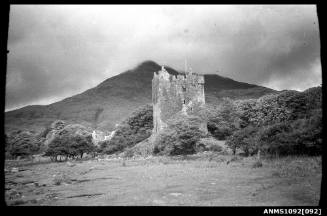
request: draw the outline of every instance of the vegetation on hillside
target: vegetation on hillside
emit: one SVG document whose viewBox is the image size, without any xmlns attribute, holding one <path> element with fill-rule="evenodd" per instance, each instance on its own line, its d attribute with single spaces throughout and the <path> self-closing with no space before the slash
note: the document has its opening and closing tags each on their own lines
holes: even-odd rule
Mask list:
<svg viewBox="0 0 327 216">
<path fill-rule="evenodd" d="M 129 148 L 144 140 L 150 136 L 153 128 L 153 109 L 151 105 L 146 105 L 141 107 L 134 112 L 118 126 L 113 137 L 109 140 L 103 141 L 99 143 L 102 152 L 104 153 L 111 154 L 117 152 L 123 151 L 125 148 Z"/>
<path fill-rule="evenodd" d="M 226 140 L 226 144 L 236 153 L 239 149 L 246 155 L 253 155 L 259 151 L 265 154 L 276 155 L 304 154 L 313 155 L 321 155 L 322 143 L 322 87 L 313 87 L 302 92 L 292 91 L 284 91 L 263 96 L 257 99 L 234 100 L 227 98 L 222 99 L 215 105 L 208 104 L 206 116 L 208 120 L 207 126 L 209 133 L 205 139 L 199 128 L 199 119 L 191 115 L 187 117 L 179 115 L 171 117 L 167 128 L 158 135 L 151 144 L 155 154 L 174 155 L 192 154 L 198 151 L 198 147 L 205 145 L 205 150 L 216 151 L 221 151 L 221 147 L 215 143 L 213 138 L 220 140 Z M 16 131 L 6 134 L 6 158 L 24 157 L 46 151 L 46 155 L 50 156 L 54 159 L 61 155 L 68 157 L 77 157 L 87 153 L 99 151 L 105 154 L 111 154 L 127 150 L 132 151 L 134 146 L 150 137 L 153 127 L 153 107 L 149 104 L 139 108 L 119 124 L 112 139 L 100 142 L 99 150 L 92 144 L 91 129 L 79 124 L 68 124 L 63 121 L 58 120 L 47 126 L 40 133 L 27 131 Z M 142 145 L 142 149 L 150 150 L 144 146 L 149 140 Z"/>
<path fill-rule="evenodd" d="M 298 154 L 321 154 L 322 136 L 322 103 L 321 105 L 322 92 L 321 87 L 314 87 L 303 92 L 289 91 L 283 91 L 283 93 L 264 96 L 256 100 L 250 100 L 236 101 L 234 105 L 238 109 L 236 113 L 240 121 L 239 127 L 228 138 L 226 143 L 235 151 L 240 148 L 247 154 L 254 153 L 261 149 L 263 153 L 283 155 Z"/>
</svg>

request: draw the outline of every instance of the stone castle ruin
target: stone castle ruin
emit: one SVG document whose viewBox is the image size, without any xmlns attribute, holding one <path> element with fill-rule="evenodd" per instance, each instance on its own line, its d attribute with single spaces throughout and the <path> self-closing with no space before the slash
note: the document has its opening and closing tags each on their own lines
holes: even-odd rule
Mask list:
<svg viewBox="0 0 327 216">
<path fill-rule="evenodd" d="M 154 76 L 152 82 L 152 92 L 153 114 L 153 119 L 154 123 L 153 134 L 156 134 L 160 131 L 167 126 L 167 120 L 177 113 L 188 115 L 201 116 L 201 112 L 205 105 L 204 82 L 204 76 L 193 73 L 191 71 L 187 71 L 183 74 L 175 76 L 168 73 L 162 65 L 161 69 L 158 73 L 154 72 Z M 203 121 L 200 125 L 200 129 L 206 133 L 207 133 L 207 122 L 202 117 Z"/>
</svg>

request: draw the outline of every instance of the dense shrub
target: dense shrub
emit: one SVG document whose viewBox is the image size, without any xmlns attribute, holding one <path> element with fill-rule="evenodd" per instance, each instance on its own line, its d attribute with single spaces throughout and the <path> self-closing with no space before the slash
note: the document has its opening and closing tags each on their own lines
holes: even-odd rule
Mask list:
<svg viewBox="0 0 327 216">
<path fill-rule="evenodd" d="M 90 153 L 95 151 L 96 149 L 95 145 L 93 144 L 92 139 L 90 136 L 86 136 L 76 135 L 77 136 L 73 136 L 68 144 L 69 154 L 69 155 L 73 157 L 78 156 L 82 157 L 84 153 Z"/>
<path fill-rule="evenodd" d="M 237 149 L 240 149 L 244 151 L 245 155 L 253 154 L 257 152 L 258 148 L 258 143 L 256 139 L 256 135 L 258 131 L 258 127 L 248 126 L 244 128 L 237 131 L 231 136 L 227 139 L 226 144 L 228 146 L 232 149 L 234 154 L 235 154 Z"/>
<path fill-rule="evenodd" d="M 303 92 L 291 91 L 287 90 L 277 94 L 266 95 L 256 100 L 248 100 L 234 101 L 240 122 L 239 126 L 240 130 L 236 132 L 227 140 L 227 144 L 232 148 L 234 152 L 238 149 L 242 149 L 247 154 L 254 152 L 259 148 L 265 153 L 270 154 L 277 154 L 281 155 L 294 154 L 321 154 L 321 149 L 322 117 L 321 100 L 322 94 L 321 87 L 314 87 Z"/>
<path fill-rule="evenodd" d="M 246 100 L 242 100 L 234 101 L 238 115 L 239 119 L 239 126 L 240 128 L 244 128 L 248 126 L 249 125 L 255 125 L 257 113 L 256 110 L 256 104 L 257 100 L 253 99 L 250 99 Z"/>
<path fill-rule="evenodd" d="M 216 110 L 208 109 L 208 118 L 207 127 L 212 136 L 219 140 L 225 140 L 228 136 L 232 135 L 233 132 L 236 131 L 239 126 L 239 118 L 236 107 L 233 101 L 225 97 L 218 107 L 216 107 Z"/>
<path fill-rule="evenodd" d="M 212 137 L 207 137 L 205 138 L 201 138 L 196 144 L 196 150 L 197 152 L 204 151 L 211 151 L 220 152 L 224 149 L 223 148 L 220 142 L 221 142 Z"/>
<path fill-rule="evenodd" d="M 151 105 L 146 105 L 133 112 L 132 115 L 122 122 L 118 127 L 114 135 L 111 140 L 105 141 L 100 142 L 100 148 L 102 149 L 103 153 L 110 154 L 123 150 L 128 147 L 128 148 L 133 146 L 138 143 L 144 140 L 150 136 L 153 128 L 153 110 Z"/>
<path fill-rule="evenodd" d="M 309 118 L 296 120 L 291 124 L 293 130 L 291 135 L 296 144 L 294 151 L 294 153 L 303 154 L 307 154 L 312 155 L 321 154 L 322 150 L 322 112 L 321 110 Z"/>
<path fill-rule="evenodd" d="M 19 156 L 22 157 L 26 157 L 30 155 L 39 153 L 42 148 L 43 142 L 42 143 L 43 140 L 38 137 L 37 134 L 32 133 L 28 131 L 16 131 L 7 136 L 6 147 L 7 156 L 9 156 L 15 158 Z"/>
<path fill-rule="evenodd" d="M 48 147 L 44 155 L 45 156 L 50 156 L 52 160 L 57 160 L 57 156 L 61 155 L 62 156 L 67 156 L 69 155 L 69 151 L 67 141 L 69 142 L 69 140 L 67 140 L 67 137 L 61 138 L 63 137 L 55 137 L 48 146 Z"/>
<path fill-rule="evenodd" d="M 236 132 L 228 138 L 226 144 L 235 152 L 237 148 L 244 151 L 246 155 L 255 153 L 259 148 L 264 154 L 277 155 L 308 154 L 311 155 L 321 154 L 322 146 L 322 120 L 321 116 L 322 112 L 317 111 L 317 113 L 309 118 L 298 119 L 294 121 L 289 121 L 281 122 L 261 127 L 248 126 Z"/>
<path fill-rule="evenodd" d="M 303 92 L 305 94 L 307 102 L 306 105 L 308 110 L 317 109 L 321 109 L 322 107 L 322 89 L 320 85 L 319 87 L 315 87 L 311 88 L 308 89 Z"/>
<path fill-rule="evenodd" d="M 256 112 L 255 125 L 258 126 L 268 125 L 280 122 L 286 121 L 290 112 L 291 112 L 285 105 L 285 104 L 281 102 L 280 98 L 285 94 L 282 93 L 280 94 L 276 95 L 267 95 L 260 98 L 257 101 L 255 109 Z"/>
<path fill-rule="evenodd" d="M 305 154 L 312 155 L 321 154 L 322 146 L 322 125 L 321 112 L 317 112 L 319 113 L 308 118 L 298 119 L 292 122 L 287 122 L 274 124 L 261 129 L 258 134 L 258 140 L 264 153 L 273 154 L 283 155 L 300 154 Z"/>
<path fill-rule="evenodd" d="M 311 111 L 315 109 L 320 109 L 321 107 L 322 91 L 321 87 L 315 87 L 306 90 L 303 92 L 299 92 L 295 94 L 288 98 L 287 99 L 285 103 L 286 103 L 287 108 L 291 110 L 290 117 L 289 115 L 289 120 L 293 120 L 301 118 L 307 118 L 311 116 Z"/>
<path fill-rule="evenodd" d="M 233 125 L 228 123 L 228 122 L 223 121 L 219 121 L 213 122 L 215 121 L 209 121 L 207 124 L 208 131 L 210 132 L 212 136 L 219 140 L 224 140 L 228 137 L 233 134 L 233 133 L 236 129 Z"/>
<path fill-rule="evenodd" d="M 240 120 L 240 127 L 243 128 L 249 125 L 256 126 L 262 126 L 276 123 L 278 122 L 282 122 L 288 119 L 289 114 L 291 111 L 286 106 L 284 101 L 284 97 L 289 95 L 289 90 L 288 92 L 277 94 L 271 94 L 263 96 L 256 100 L 252 99 L 248 100 L 237 101 L 236 104 Z"/>
<path fill-rule="evenodd" d="M 95 147 L 92 142 L 92 140 L 87 137 L 79 135 L 65 135 L 63 136 L 58 136 L 50 143 L 46 152 L 45 155 L 46 156 L 57 158 L 59 155 L 73 158 L 78 156 L 82 157 L 84 153 L 90 153 L 95 151 Z"/>
<path fill-rule="evenodd" d="M 90 132 L 84 126 L 76 124 L 66 125 L 63 129 L 59 130 L 49 144 L 47 149 L 45 153 L 46 156 L 49 156 L 55 159 L 60 155 L 61 156 L 71 157 L 73 158 L 78 156 L 82 157 L 84 153 L 90 153 L 96 151 L 96 148 L 92 141 L 92 137 Z"/>
<path fill-rule="evenodd" d="M 107 154 L 111 154 L 122 151 L 124 148 L 124 146 L 123 145 L 111 144 L 113 143 L 109 140 L 99 141 L 99 148 L 101 153 Z M 118 138 L 115 139 L 115 143 L 119 143 L 119 138 L 123 144 L 125 141 L 123 137 Z"/>
<path fill-rule="evenodd" d="M 196 152 L 196 144 L 204 134 L 200 129 L 200 125 L 201 119 L 198 117 L 194 116 L 178 115 L 174 115 L 168 122 L 168 126 L 159 133 L 156 137 L 154 141 L 154 153 L 162 155 L 181 155 L 192 154 Z"/>
<path fill-rule="evenodd" d="M 263 96 L 256 100 L 253 99 L 249 100 L 243 100 L 234 102 L 237 108 L 237 112 L 240 119 L 240 127 L 243 128 L 249 125 L 258 126 L 270 125 L 287 121 L 291 121 L 302 118 L 309 118 L 312 114 L 312 110 L 321 108 L 322 91 L 321 87 L 316 87 L 305 90 L 304 92 L 300 92 L 289 90 L 283 91 L 278 94 L 272 94 Z"/>
<path fill-rule="evenodd" d="M 290 125 L 290 124 L 283 122 L 285 123 L 278 123 L 262 128 L 258 133 L 258 141 L 260 144 L 260 148 L 263 152 L 264 153 L 273 154 L 284 155 L 292 153 L 293 150 L 295 146 L 295 142 L 290 135 L 292 129 Z"/>
</svg>

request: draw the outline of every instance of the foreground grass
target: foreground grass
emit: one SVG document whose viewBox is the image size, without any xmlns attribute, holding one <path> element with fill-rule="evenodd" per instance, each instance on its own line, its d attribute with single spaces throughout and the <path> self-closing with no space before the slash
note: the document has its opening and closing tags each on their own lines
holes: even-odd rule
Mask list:
<svg viewBox="0 0 327 216">
<path fill-rule="evenodd" d="M 170 157 L 162 156 L 153 156 L 129 158 L 122 158 L 113 156 L 96 160 L 80 161 L 65 163 L 28 164 L 20 166 L 21 171 L 14 173 L 6 171 L 6 201 L 8 205 L 186 205 L 215 206 L 292 205 L 318 205 L 320 193 L 321 165 L 321 157 L 294 156 L 279 158 L 265 158 L 261 160 L 262 166 L 253 166 L 258 160 L 254 157 L 246 157 L 227 155 L 211 152 L 204 152 L 195 155 Z"/>
<path fill-rule="evenodd" d="M 317 173 L 321 173 L 322 171 L 322 160 L 320 156 L 313 157 L 305 156 L 285 156 L 287 157 L 273 158 L 268 158 L 264 159 L 264 163 L 265 163 L 267 167 L 274 169 L 273 175 L 275 176 L 282 177 L 305 177 L 309 176 L 314 175 Z"/>
</svg>

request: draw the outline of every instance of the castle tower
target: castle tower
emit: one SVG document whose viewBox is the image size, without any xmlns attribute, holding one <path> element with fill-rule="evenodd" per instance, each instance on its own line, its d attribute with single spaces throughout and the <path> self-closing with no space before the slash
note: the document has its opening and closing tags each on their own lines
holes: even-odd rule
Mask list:
<svg viewBox="0 0 327 216">
<path fill-rule="evenodd" d="M 201 116 L 201 111 L 205 106 L 204 83 L 204 76 L 196 74 L 189 70 L 184 75 L 180 75 L 174 76 L 169 74 L 163 66 L 158 73 L 154 72 L 154 76 L 152 82 L 152 92 L 153 114 L 153 123 L 154 127 L 153 130 L 153 134 L 157 134 L 159 132 L 167 126 L 167 120 L 171 118 L 175 114 L 180 112 L 186 115 L 190 115 Z M 207 133 L 207 124 L 204 119 L 202 124 L 201 122 L 201 130 Z"/>
</svg>

